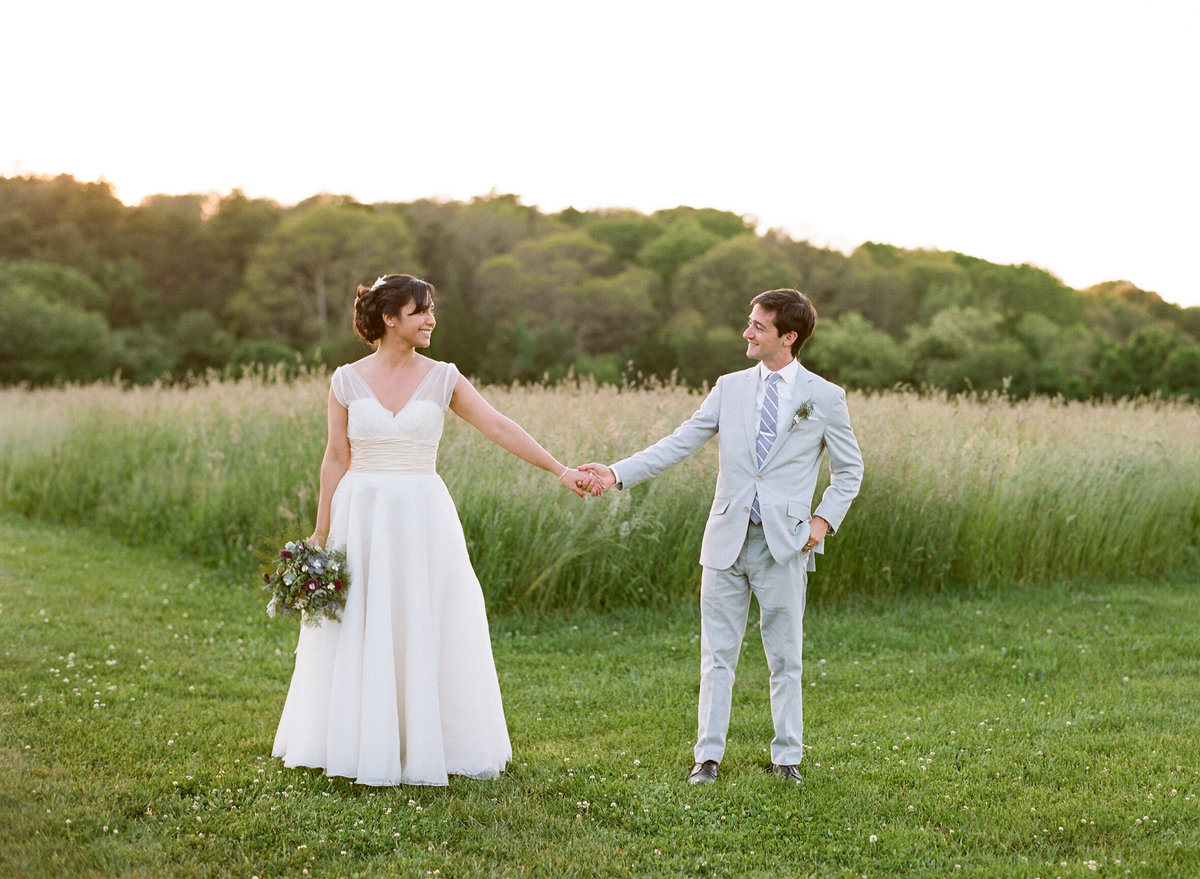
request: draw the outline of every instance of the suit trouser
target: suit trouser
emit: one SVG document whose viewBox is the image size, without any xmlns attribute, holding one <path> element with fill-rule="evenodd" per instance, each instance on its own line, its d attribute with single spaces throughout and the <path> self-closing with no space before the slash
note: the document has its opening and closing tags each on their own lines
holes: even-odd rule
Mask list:
<svg viewBox="0 0 1200 879">
<path fill-rule="evenodd" d="M 772 762 L 787 766 L 801 763 L 803 726 L 801 673 L 806 580 L 806 556 L 800 553 L 787 564 L 776 563 L 767 546 L 761 525 L 751 524 L 743 547 L 736 562 L 728 569 L 703 568 L 701 587 L 701 679 L 698 716 L 698 733 L 694 753 L 696 762 L 722 759 L 729 725 L 733 682 L 747 622 L 751 593 L 757 598 L 760 608 L 761 637 L 770 673 L 770 701 L 775 734 L 771 744 Z"/>
</svg>

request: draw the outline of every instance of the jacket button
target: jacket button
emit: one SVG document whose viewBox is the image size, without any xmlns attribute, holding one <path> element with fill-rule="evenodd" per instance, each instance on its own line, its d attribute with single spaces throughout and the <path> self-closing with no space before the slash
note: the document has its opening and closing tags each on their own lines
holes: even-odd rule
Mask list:
<svg viewBox="0 0 1200 879">
<path fill-rule="evenodd" d="M 761 482 L 763 477 L 762 476 L 761 474 L 755 476 L 756 480 L 757 481 Z"/>
<path fill-rule="evenodd" d="M 744 507 L 743 508 L 743 512 L 749 512 L 750 510 L 751 509 L 747 506 L 746 506 Z"/>
</svg>

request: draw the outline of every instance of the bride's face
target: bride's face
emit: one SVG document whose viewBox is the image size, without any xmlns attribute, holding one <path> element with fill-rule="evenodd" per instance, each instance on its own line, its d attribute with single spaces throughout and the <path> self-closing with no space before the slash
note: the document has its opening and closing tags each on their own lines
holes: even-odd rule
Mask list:
<svg viewBox="0 0 1200 879">
<path fill-rule="evenodd" d="M 433 329 L 436 324 L 433 303 L 425 312 L 417 311 L 416 303 L 409 303 L 402 308 L 400 314 L 389 332 L 397 341 L 415 348 L 421 348 L 429 346 Z"/>
</svg>

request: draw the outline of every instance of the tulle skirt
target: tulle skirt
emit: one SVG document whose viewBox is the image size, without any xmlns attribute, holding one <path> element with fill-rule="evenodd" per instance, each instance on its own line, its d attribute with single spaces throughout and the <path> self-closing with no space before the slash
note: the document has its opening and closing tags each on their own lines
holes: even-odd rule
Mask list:
<svg viewBox="0 0 1200 879">
<path fill-rule="evenodd" d="M 494 779 L 512 758 L 481 588 L 470 562 L 457 510 L 441 478 L 434 474 L 366 473 L 352 470 L 343 477 L 332 500 L 329 547 L 346 549 L 351 583 L 341 621 L 301 627 L 295 667 L 272 751 L 288 767 L 309 766 L 368 785 L 446 785 L 450 774 Z"/>
</svg>

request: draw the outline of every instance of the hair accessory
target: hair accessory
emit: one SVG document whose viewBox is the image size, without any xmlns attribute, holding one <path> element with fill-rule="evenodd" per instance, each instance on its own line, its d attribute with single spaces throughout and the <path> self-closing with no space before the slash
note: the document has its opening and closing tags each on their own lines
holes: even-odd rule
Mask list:
<svg viewBox="0 0 1200 879">
<path fill-rule="evenodd" d="M 385 285 L 386 281 L 386 276 L 380 276 L 374 283 L 371 288 L 371 292 L 373 292 Z"/>
</svg>

